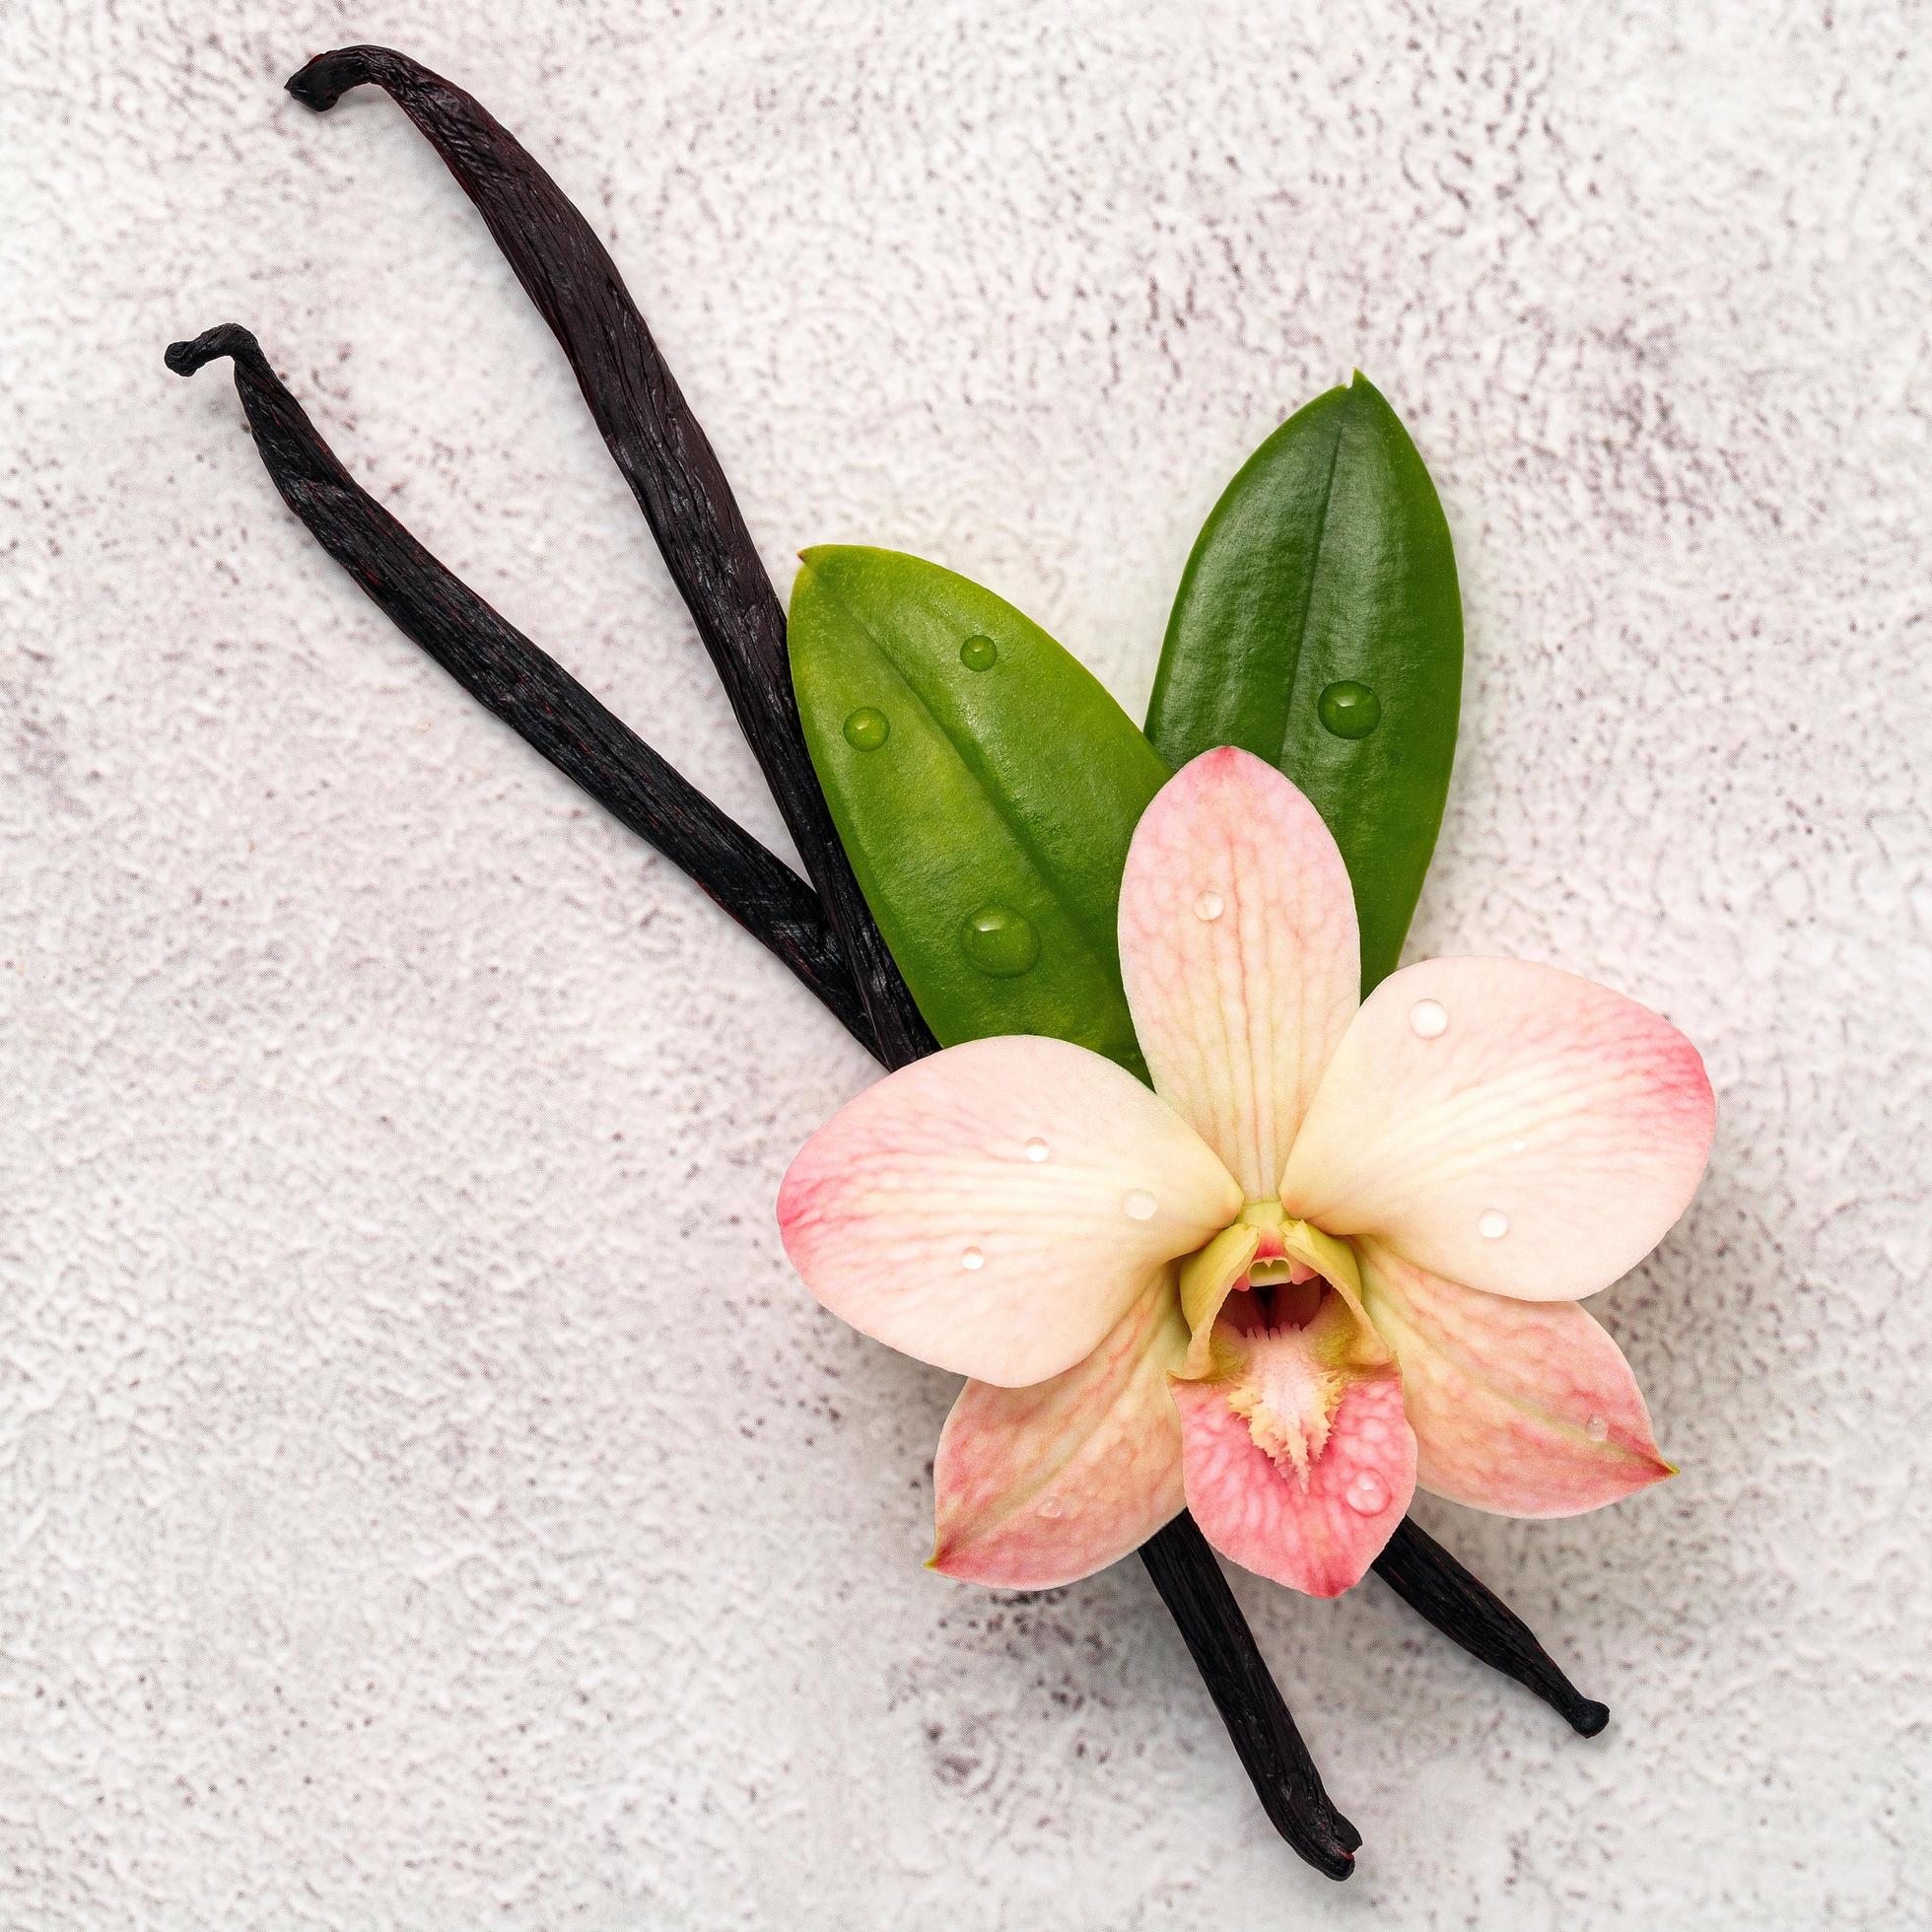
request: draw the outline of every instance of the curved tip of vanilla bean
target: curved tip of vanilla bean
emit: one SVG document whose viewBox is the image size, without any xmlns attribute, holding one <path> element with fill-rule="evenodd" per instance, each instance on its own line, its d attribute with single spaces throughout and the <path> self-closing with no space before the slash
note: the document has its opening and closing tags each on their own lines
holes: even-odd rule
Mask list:
<svg viewBox="0 0 1932 1932">
<path fill-rule="evenodd" d="M 359 44 L 325 52 L 312 58 L 285 82 L 285 90 L 310 108 L 320 113 L 333 107 L 345 92 L 373 81 L 380 82 L 385 69 L 414 64 L 392 49 L 369 44 Z"/>
<path fill-rule="evenodd" d="M 269 366 L 253 333 L 238 323 L 224 323 L 207 330 L 191 340 L 172 343 L 165 352 L 166 365 L 172 373 L 184 378 L 191 377 L 211 361 L 227 357 L 256 373 L 269 374 Z"/>
<path fill-rule="evenodd" d="M 1577 1734 L 1587 1739 L 1600 1735 L 1608 1725 L 1610 1714 L 1608 1706 L 1600 1701 L 1578 1697 L 1572 1707 L 1565 1708 L 1561 1713 Z"/>
</svg>

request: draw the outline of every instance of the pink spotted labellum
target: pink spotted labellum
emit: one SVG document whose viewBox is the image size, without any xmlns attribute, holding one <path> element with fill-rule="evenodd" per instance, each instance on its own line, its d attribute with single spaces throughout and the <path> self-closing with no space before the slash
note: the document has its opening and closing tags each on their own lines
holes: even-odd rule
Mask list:
<svg viewBox="0 0 1932 1932">
<path fill-rule="evenodd" d="M 1564 1516 L 1609 1503 L 1668 1475 L 1631 1371 L 1614 1341 L 1577 1303 L 1640 1262 L 1689 1205 L 1709 1153 L 1715 1103 L 1698 1053 L 1668 1021 L 1622 996 L 1551 967 L 1495 958 L 1442 959 L 1399 970 L 1358 1004 L 1358 938 L 1351 887 L 1336 843 L 1309 801 L 1274 768 L 1236 748 L 1201 755 L 1162 788 L 1136 828 L 1121 888 L 1121 972 L 1153 1090 L 1112 1062 L 1065 1040 L 1014 1035 L 960 1044 L 895 1072 L 860 1095 L 811 1138 L 785 1177 L 777 1212 L 789 1256 L 821 1302 L 866 1335 L 969 1379 L 944 1426 L 935 1463 L 936 1569 L 994 1585 L 1033 1589 L 1071 1581 L 1127 1554 L 1186 1506 L 1226 1557 L 1297 1590 L 1332 1597 L 1357 1582 L 1406 1513 L 1415 1487 L 1510 1516 Z"/>
</svg>

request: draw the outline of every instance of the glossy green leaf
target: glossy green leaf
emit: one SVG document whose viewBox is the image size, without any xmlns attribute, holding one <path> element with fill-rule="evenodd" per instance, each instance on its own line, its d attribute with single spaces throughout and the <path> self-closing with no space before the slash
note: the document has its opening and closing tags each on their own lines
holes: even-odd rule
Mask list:
<svg viewBox="0 0 1932 1932">
<path fill-rule="evenodd" d="M 1396 967 L 1438 832 L 1454 753 L 1461 692 L 1462 617 L 1453 547 L 1436 492 L 1410 438 L 1384 399 L 1358 372 L 1350 384 L 1316 397 L 1264 443 L 1228 486 L 1200 533 L 1177 591 L 1150 705 L 1146 734 L 1175 768 L 1213 745 L 1236 744 L 1277 765 L 1313 801 L 1337 838 L 1354 887 L 1361 932 L 1363 993 Z"/>
<path fill-rule="evenodd" d="M 1080 1043 L 1145 1076 L 1120 982 L 1116 922 L 1120 882 L 1134 825 L 1169 772 L 1139 731 L 1091 673 L 1019 611 L 971 581 L 910 556 L 876 549 L 826 546 L 805 552 L 789 612 L 792 664 L 808 749 L 862 888 L 928 1022 L 943 1045 L 1004 1032 L 1048 1034 Z"/>
</svg>

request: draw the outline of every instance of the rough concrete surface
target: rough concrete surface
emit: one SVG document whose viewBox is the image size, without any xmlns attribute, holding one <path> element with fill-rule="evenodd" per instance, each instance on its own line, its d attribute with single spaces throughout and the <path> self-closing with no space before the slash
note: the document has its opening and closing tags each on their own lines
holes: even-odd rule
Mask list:
<svg viewBox="0 0 1932 1932">
<path fill-rule="evenodd" d="M 1932 526 L 1932 40 L 1911 5 L 939 4 L 16 0 L 6 10 L 0 669 L 0 1924 L 9 1927 L 1906 1927 L 1930 1924 L 1927 1417 L 1932 886 L 1927 530 Z M 1461 764 L 1412 952 L 1500 949 L 1591 972 L 1667 1010 L 1705 1050 L 1722 1105 L 1711 1176 L 1663 1250 L 1598 1305 L 1635 1362 L 1680 1480 L 1592 1518 L 1519 1525 L 1424 1502 L 1419 1517 L 1509 1594 L 1616 1716 L 1593 1744 L 1434 1637 L 1374 1581 L 1333 1606 L 1237 1585 L 1365 1853 L 1346 1888 L 1312 1876 L 1271 1835 L 1138 1565 L 1038 1599 L 995 1596 L 924 1572 L 932 1449 L 951 1384 L 844 1332 L 790 1277 L 770 1210 L 790 1151 L 869 1074 L 861 1054 L 754 945 L 424 662 L 305 539 L 258 470 L 224 371 L 173 380 L 162 346 L 224 318 L 249 323 L 349 463 L 443 556 L 768 838 L 777 824 L 665 575 L 546 334 L 442 167 L 380 97 L 313 118 L 279 90 L 306 54 L 359 37 L 396 42 L 477 91 L 554 170 L 613 247 L 717 442 L 782 589 L 800 543 L 851 538 L 922 551 L 1012 596 L 1138 707 L 1191 535 L 1241 456 L 1293 406 L 1360 365 L 1405 415 L 1443 491 L 1466 580 L 1470 663 Z"/>
</svg>

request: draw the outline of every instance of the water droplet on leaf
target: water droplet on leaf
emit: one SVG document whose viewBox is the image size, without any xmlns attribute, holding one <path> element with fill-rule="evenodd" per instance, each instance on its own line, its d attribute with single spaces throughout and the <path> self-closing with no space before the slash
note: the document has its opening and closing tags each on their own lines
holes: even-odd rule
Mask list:
<svg viewBox="0 0 1932 1932">
<path fill-rule="evenodd" d="M 1047 1161 L 1050 1149 L 1045 1139 L 1038 1137 L 1032 1137 L 1024 1144 L 1024 1154 L 1029 1161 L 1037 1163 Z"/>
<path fill-rule="evenodd" d="M 960 660 L 965 667 L 976 672 L 985 672 L 996 663 L 999 656 L 998 647 L 992 639 L 983 635 L 975 635 L 966 639 L 959 650 Z"/>
<path fill-rule="evenodd" d="M 962 946 L 969 961 L 981 971 L 994 978 L 1012 978 L 1029 970 L 1040 957 L 1040 941 L 1036 930 L 1024 916 L 999 905 L 988 905 L 971 914 L 962 931 Z"/>
<path fill-rule="evenodd" d="M 1436 1039 L 1445 1032 L 1449 1023 L 1446 1008 L 1438 1001 L 1426 999 L 1416 1002 L 1411 1009 L 1410 1022 L 1413 1031 L 1422 1039 Z"/>
<path fill-rule="evenodd" d="M 1154 1195 L 1144 1189 L 1136 1189 L 1128 1192 L 1123 1201 L 1123 1209 L 1130 1219 L 1144 1221 L 1151 1218 L 1157 1210 L 1158 1204 Z"/>
<path fill-rule="evenodd" d="M 1351 679 L 1331 683 L 1320 694 L 1317 705 L 1319 721 L 1330 733 L 1346 739 L 1361 739 L 1373 732 L 1380 721 L 1382 708 L 1379 699 L 1367 686 Z"/>
<path fill-rule="evenodd" d="M 984 1268 L 986 1259 L 983 1251 L 976 1246 L 968 1246 L 962 1252 L 960 1260 L 961 1267 L 968 1272 L 977 1272 Z"/>
<path fill-rule="evenodd" d="M 1226 905 L 1221 894 L 1210 889 L 1201 893 L 1195 901 L 1194 908 L 1197 917 L 1205 922 L 1213 922 L 1221 917 Z"/>
<path fill-rule="evenodd" d="M 1498 1210 L 1492 1209 L 1484 1212 L 1479 1220 L 1479 1232 L 1485 1239 L 1494 1240 L 1502 1238 L 1510 1230 L 1507 1216 Z"/>
<path fill-rule="evenodd" d="M 871 707 L 862 707 L 852 712 L 844 722 L 843 735 L 855 749 L 865 751 L 876 749 L 886 741 L 890 732 L 889 721 L 881 711 Z"/>
</svg>

